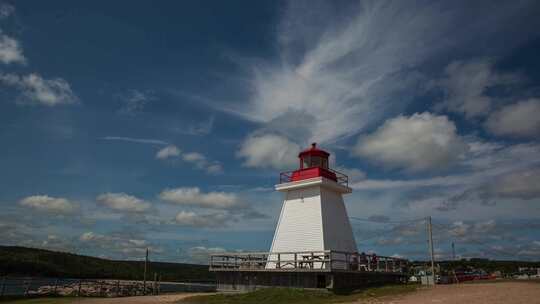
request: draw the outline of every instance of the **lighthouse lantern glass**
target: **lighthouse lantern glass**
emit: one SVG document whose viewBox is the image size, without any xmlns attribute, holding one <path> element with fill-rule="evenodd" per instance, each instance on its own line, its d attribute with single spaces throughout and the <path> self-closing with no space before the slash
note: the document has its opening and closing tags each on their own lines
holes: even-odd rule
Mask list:
<svg viewBox="0 0 540 304">
<path fill-rule="evenodd" d="M 322 166 L 322 162 L 321 157 L 317 156 L 312 156 L 311 159 L 311 167 L 320 167 Z"/>
<path fill-rule="evenodd" d="M 319 156 L 311 155 L 306 155 L 302 157 L 301 168 L 301 169 L 305 169 L 315 167 L 320 167 L 326 169 L 328 169 L 328 162 L 327 158 Z"/>
</svg>

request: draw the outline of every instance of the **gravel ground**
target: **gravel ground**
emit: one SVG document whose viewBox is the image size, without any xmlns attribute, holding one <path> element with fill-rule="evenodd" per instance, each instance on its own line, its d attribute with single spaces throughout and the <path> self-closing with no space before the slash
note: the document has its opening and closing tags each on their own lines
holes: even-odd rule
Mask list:
<svg viewBox="0 0 540 304">
<path fill-rule="evenodd" d="M 536 283 L 522 282 L 501 282 L 499 283 L 483 283 L 450 285 L 439 285 L 434 288 L 425 288 L 413 293 L 393 298 L 373 300 L 367 303 L 394 304 L 422 304 L 426 303 L 449 304 L 527 304 L 540 303 L 540 284 Z M 365 301 L 357 303 L 365 303 Z"/>
<path fill-rule="evenodd" d="M 355 303 L 372 304 L 422 304 L 427 303 L 450 304 L 529 304 L 540 303 L 540 283 L 518 282 L 501 282 L 499 283 L 484 283 L 449 285 L 439 285 L 434 288 L 423 288 L 413 293 L 395 297 L 369 300 L 363 300 Z M 156 296 L 145 296 L 101 299 L 97 298 L 91 299 L 77 299 L 72 303 L 91 304 L 172 304 L 184 298 L 200 294 L 196 293 L 184 293 L 182 294 L 176 294 Z"/>
</svg>

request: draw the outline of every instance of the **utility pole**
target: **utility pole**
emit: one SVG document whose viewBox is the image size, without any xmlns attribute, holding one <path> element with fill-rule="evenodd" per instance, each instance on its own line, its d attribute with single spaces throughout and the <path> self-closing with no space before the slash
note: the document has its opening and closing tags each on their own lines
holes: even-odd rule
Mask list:
<svg viewBox="0 0 540 304">
<path fill-rule="evenodd" d="M 432 284 L 435 285 L 435 281 L 434 262 L 434 250 L 432 234 L 432 226 L 431 215 L 426 218 L 427 225 L 428 239 L 430 256 L 431 260 L 431 272 Z"/>
<path fill-rule="evenodd" d="M 453 241 L 452 244 L 452 258 L 454 262 L 456 260 L 455 251 L 455 245 Z"/>
<path fill-rule="evenodd" d="M 148 257 L 149 251 L 147 247 L 146 250 L 146 254 L 144 266 L 143 286 L 143 295 L 146 295 L 146 279 L 147 271 Z"/>
</svg>

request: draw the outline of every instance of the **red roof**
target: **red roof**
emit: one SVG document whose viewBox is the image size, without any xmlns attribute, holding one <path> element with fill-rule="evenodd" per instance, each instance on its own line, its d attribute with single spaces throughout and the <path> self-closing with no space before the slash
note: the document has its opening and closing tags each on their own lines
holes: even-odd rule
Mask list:
<svg viewBox="0 0 540 304">
<path fill-rule="evenodd" d="M 299 153 L 298 157 L 302 158 L 303 157 L 308 155 L 311 156 L 321 156 L 327 158 L 328 158 L 330 154 L 327 152 L 316 147 L 316 143 L 312 143 L 312 144 L 311 148 L 306 149 Z"/>
</svg>

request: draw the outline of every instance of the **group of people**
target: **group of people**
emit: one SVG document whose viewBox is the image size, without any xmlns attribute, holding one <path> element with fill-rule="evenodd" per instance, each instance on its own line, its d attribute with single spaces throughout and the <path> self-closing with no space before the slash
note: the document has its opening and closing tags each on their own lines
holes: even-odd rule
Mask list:
<svg viewBox="0 0 540 304">
<path fill-rule="evenodd" d="M 370 255 L 365 254 L 367 253 L 361 252 L 359 256 L 359 258 L 353 258 L 353 263 L 352 268 L 356 270 L 373 271 L 377 270 L 378 264 L 378 258 L 376 254 L 374 253 Z"/>
</svg>

